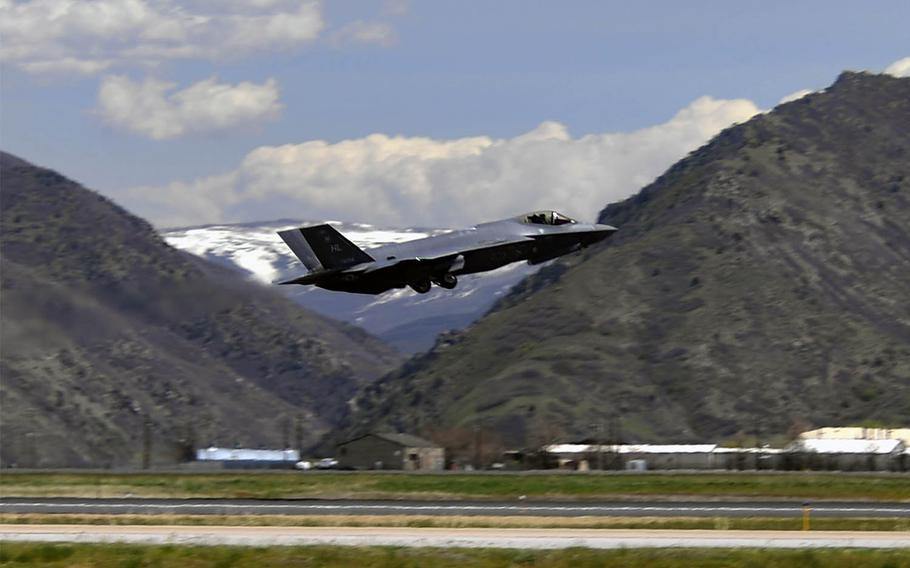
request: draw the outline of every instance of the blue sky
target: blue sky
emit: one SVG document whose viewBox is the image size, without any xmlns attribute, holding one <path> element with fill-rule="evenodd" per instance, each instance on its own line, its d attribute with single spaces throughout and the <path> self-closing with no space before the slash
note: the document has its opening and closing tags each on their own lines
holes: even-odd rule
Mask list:
<svg viewBox="0 0 910 568">
<path fill-rule="evenodd" d="M 291 0 L 187 0 L 91 0 L 82 4 L 105 8 L 104 26 L 67 9 L 65 0 L 0 1 L 4 41 L 0 101 L 0 146 L 28 160 L 57 169 L 162 225 L 254 220 L 271 217 L 336 218 L 397 224 L 455 224 L 466 222 L 478 196 L 491 195 L 490 214 L 522 209 L 522 205 L 566 203 L 575 215 L 591 217 L 605 202 L 625 196 L 728 123 L 743 120 L 798 90 L 824 88 L 844 69 L 881 71 L 910 54 L 910 3 L 821 1 L 744 3 L 713 1 L 667 2 L 302 2 Z M 307 18 L 277 39 L 272 31 L 248 43 L 249 29 L 232 40 L 225 27 L 255 17 L 282 22 L 291 17 Z M 231 17 L 204 29 L 197 23 L 224 11 Z M 16 39 L 37 36 L 25 49 L 15 51 Z M 181 41 L 188 42 L 187 56 L 171 54 Z M 692 105 L 704 96 L 718 104 Z M 372 198 L 381 203 L 372 209 L 363 205 Z M 74 60 L 71 70 L 54 62 Z M 677 117 L 686 108 L 695 116 Z M 216 104 L 216 92 L 228 93 Z M 521 172 L 537 170 L 529 180 Z"/>
</svg>

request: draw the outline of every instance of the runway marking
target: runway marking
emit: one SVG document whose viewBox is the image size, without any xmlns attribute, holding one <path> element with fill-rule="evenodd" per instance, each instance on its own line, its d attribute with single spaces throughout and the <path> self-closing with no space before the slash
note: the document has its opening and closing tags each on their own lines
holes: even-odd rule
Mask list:
<svg viewBox="0 0 910 568">
<path fill-rule="evenodd" d="M 533 511 L 543 511 L 573 513 L 598 512 L 625 513 L 631 512 L 674 513 L 707 513 L 728 512 L 751 513 L 801 513 L 802 509 L 799 504 L 791 507 L 707 506 L 568 506 L 526 505 L 460 505 L 330 504 L 270 504 L 262 503 L 246 504 L 226 503 L 222 504 L 206 503 L 68 503 L 16 502 L 12 503 L 0 503 L 0 510 L 16 508 L 32 508 L 130 510 L 148 509 L 157 510 L 189 509 L 226 510 L 285 510 L 289 509 L 327 511 L 338 510 L 379 511 L 383 510 L 427 512 L 500 511 L 528 512 Z M 910 515 L 910 507 L 837 507 L 814 506 L 813 513 L 889 514 Z"/>
<path fill-rule="evenodd" d="M 600 549 L 619 548 L 717 547 L 730 548 L 910 548 L 910 533 L 820 531 L 816 532 L 786 531 L 635 530 L 611 529 L 446 529 L 395 527 L 250 527 L 228 526 L 214 527 L 154 526 L 26 525 L 0 525 L 0 541 L 76 542 L 217 545 L 272 546 L 320 544 L 324 545 L 436 547 L 474 547 L 555 549 L 580 546 Z"/>
</svg>

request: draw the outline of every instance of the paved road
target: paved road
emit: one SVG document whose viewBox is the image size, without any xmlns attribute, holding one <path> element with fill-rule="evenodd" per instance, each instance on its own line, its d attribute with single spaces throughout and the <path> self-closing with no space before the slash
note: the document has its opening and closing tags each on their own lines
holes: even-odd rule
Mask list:
<svg viewBox="0 0 910 568">
<path fill-rule="evenodd" d="M 0 513 L 71 513 L 123 514 L 300 515 L 394 515 L 491 516 L 544 516 L 567 517 L 592 516 L 657 517 L 798 517 L 803 514 L 800 502 L 727 502 L 707 501 L 669 502 L 651 501 L 629 502 L 539 502 L 521 501 L 499 502 L 443 501 L 284 500 L 165 499 L 86 499 L 64 498 L 1 498 Z M 910 518 L 910 503 L 819 502 L 811 505 L 812 517 Z"/>
<path fill-rule="evenodd" d="M 785 548 L 910 548 L 910 533 L 905 532 L 765 531 L 647 530 L 575 529 L 450 529 L 395 527 L 313 527 L 147 526 L 49 525 L 0 525 L 0 541 L 85 542 L 120 542 L 152 544 L 252 545 L 257 546 L 330 544 L 359 546 L 372 545 L 424 547 L 494 547 L 498 548 L 545 549 L 573 547 L 608 548 L 666 547 Z"/>
</svg>

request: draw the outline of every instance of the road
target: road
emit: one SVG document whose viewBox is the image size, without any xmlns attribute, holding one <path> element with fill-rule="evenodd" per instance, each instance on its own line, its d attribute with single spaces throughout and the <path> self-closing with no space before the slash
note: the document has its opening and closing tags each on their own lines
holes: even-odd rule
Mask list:
<svg viewBox="0 0 910 568">
<path fill-rule="evenodd" d="M 601 548 L 684 547 L 764 548 L 910 548 L 910 532 L 786 531 L 632 530 L 588 529 L 468 529 L 392 527 L 248 527 L 226 526 L 140 526 L 86 525 L 0 525 L 0 541 L 77 542 L 262 546 L 317 545 L 443 547 L 493 547 L 497 548 L 546 549 L 573 547 Z"/>
<path fill-rule="evenodd" d="M 1 498 L 0 513 L 191 514 L 214 515 L 408 515 L 467 516 L 538 516 L 561 517 L 597 516 L 648 517 L 765 517 L 794 518 L 802 515 L 802 504 L 798 502 L 712 501 L 666 501 L 644 500 L 637 502 L 547 502 L 517 501 L 501 502 L 455 501 L 282 500 L 165 499 Z M 910 503 L 856 502 L 818 502 L 811 505 L 812 517 L 910 518 Z"/>
</svg>

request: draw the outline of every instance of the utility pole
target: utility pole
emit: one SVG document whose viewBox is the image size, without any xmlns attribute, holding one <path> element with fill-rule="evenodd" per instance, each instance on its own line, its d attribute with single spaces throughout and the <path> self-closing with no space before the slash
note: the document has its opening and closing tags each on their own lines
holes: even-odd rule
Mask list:
<svg viewBox="0 0 910 568">
<path fill-rule="evenodd" d="M 290 449 L 290 420 L 287 416 L 281 418 L 282 442 L 282 449 Z"/>
<path fill-rule="evenodd" d="M 295 446 L 299 453 L 302 458 L 303 455 L 303 422 L 302 418 L 299 414 L 295 420 Z"/>
<path fill-rule="evenodd" d="M 194 420 L 190 419 L 186 424 L 184 437 L 182 445 L 182 454 L 181 459 L 184 461 L 193 461 L 196 455 L 197 435 Z"/>
<path fill-rule="evenodd" d="M 143 420 L 143 438 L 142 461 L 142 469 L 145 470 L 149 469 L 151 458 L 151 421 L 148 415 L 146 415 Z"/>
<path fill-rule="evenodd" d="M 610 432 L 611 453 L 613 454 L 612 465 L 613 469 L 623 469 L 622 458 L 619 447 L 622 443 L 622 427 L 621 420 L 615 416 L 611 421 Z"/>
<path fill-rule="evenodd" d="M 480 424 L 474 424 L 474 468 L 476 471 L 480 469 Z"/>
</svg>

